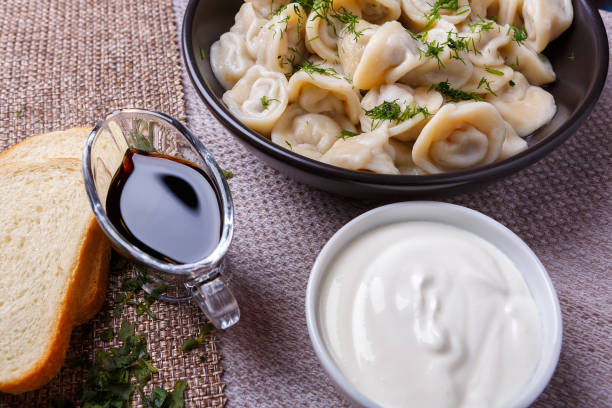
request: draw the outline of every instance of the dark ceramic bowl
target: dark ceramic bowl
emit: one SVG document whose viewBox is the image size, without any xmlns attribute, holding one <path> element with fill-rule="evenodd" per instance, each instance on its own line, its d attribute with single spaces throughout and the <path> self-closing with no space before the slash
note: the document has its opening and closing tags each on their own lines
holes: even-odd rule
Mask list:
<svg viewBox="0 0 612 408">
<path fill-rule="evenodd" d="M 212 71 L 209 59 L 200 57 L 200 47 L 209 55 L 210 46 L 233 25 L 235 15 L 242 4 L 242 0 L 190 0 L 185 13 L 182 30 L 182 49 L 189 75 L 198 93 L 214 114 L 244 145 L 274 168 L 297 180 L 334 193 L 358 197 L 415 197 L 447 192 L 464 191 L 469 188 L 481 186 L 493 180 L 517 171 L 533 163 L 553 150 L 577 130 L 593 108 L 599 97 L 606 78 L 609 59 L 606 31 L 597 8 L 586 0 L 574 0 L 574 20 L 572 25 L 563 35 L 548 46 L 544 53 L 551 60 L 558 80 L 546 89 L 554 95 L 558 110 L 552 121 L 527 137 L 528 149 L 508 159 L 471 170 L 437 175 L 412 176 L 406 175 L 384 175 L 348 170 L 328 165 L 309 159 L 277 145 L 239 122 L 222 102 L 223 88 L 216 79 Z"/>
</svg>

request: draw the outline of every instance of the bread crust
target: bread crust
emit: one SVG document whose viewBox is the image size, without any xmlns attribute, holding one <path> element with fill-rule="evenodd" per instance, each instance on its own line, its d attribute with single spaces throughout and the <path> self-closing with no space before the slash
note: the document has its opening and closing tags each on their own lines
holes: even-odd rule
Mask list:
<svg viewBox="0 0 612 408">
<path fill-rule="evenodd" d="M 91 132 L 93 128 L 89 127 L 76 127 L 63 131 L 57 131 L 41 134 L 31 136 L 16 144 L 1 152 L 0 153 L 0 161 L 7 161 L 18 151 L 22 149 L 28 149 L 28 146 L 39 142 L 39 140 L 48 138 L 61 133 Z"/>
<path fill-rule="evenodd" d="M 59 372 L 63 364 L 69 344 L 72 330 L 77 325 L 77 317 L 92 316 L 103 303 L 107 279 L 108 261 L 111 252 L 107 250 L 108 242 L 104 243 L 103 250 L 96 251 L 91 249 L 99 244 L 103 234 L 92 212 L 85 234 L 80 241 L 78 255 L 72 266 L 67 288 L 58 310 L 58 318 L 52 331 L 52 337 L 50 343 L 43 356 L 18 378 L 7 381 L 0 380 L 0 390 L 7 393 L 17 394 L 36 389 L 44 385 Z M 81 314 L 74 312 L 82 307 L 80 303 L 85 292 L 89 290 L 91 280 L 90 266 L 99 264 L 103 273 L 97 278 L 97 283 L 105 288 L 95 293 L 95 298 L 91 304 L 92 308 Z M 66 163 L 66 166 L 75 169 L 80 169 L 80 160 L 74 159 L 50 159 L 37 165 L 44 166 L 53 163 Z M 0 171 L 9 167 L 18 167 L 24 164 L 32 165 L 32 163 L 8 163 L 0 165 Z"/>
</svg>

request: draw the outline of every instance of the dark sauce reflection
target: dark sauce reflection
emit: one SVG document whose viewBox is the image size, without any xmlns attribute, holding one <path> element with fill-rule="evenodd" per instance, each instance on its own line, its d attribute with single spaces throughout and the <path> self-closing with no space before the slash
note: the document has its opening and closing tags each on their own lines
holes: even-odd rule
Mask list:
<svg viewBox="0 0 612 408">
<path fill-rule="evenodd" d="M 113 177 L 106 201 L 106 209 L 108 217 L 121 234 L 133 244 L 154 257 L 174 263 L 190 263 L 203 259 L 212 252 L 218 243 L 221 231 L 221 214 L 218 197 L 207 175 L 194 164 L 174 157 L 130 149 L 126 153 L 121 166 Z"/>
</svg>

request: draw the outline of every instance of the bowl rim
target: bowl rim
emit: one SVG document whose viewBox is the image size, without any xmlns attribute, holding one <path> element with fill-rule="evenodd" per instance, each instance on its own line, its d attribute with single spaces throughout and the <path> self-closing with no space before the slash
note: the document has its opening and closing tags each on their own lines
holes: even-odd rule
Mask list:
<svg viewBox="0 0 612 408">
<path fill-rule="evenodd" d="M 472 227 L 464 229 L 480 236 L 478 229 L 503 236 L 519 247 L 522 252 L 526 254 L 533 267 L 529 272 L 536 272 L 544 284 L 544 290 L 539 293 L 552 313 L 551 332 L 552 344 L 542 344 L 542 350 L 549 349 L 548 360 L 543 352 L 540 362 L 544 368 L 538 371 L 540 375 L 532 378 L 518 396 L 513 406 L 522 408 L 530 406 L 544 390 L 550 381 L 556 369 L 560 357 L 563 329 L 561 309 L 558 297 L 551 279 L 542 263 L 528 245 L 515 233 L 493 218 L 464 206 L 442 202 L 430 201 L 410 201 L 390 204 L 370 210 L 351 220 L 336 232 L 326 243 L 317 256 L 308 280 L 305 302 L 305 311 L 309 337 L 315 353 L 324 369 L 331 379 L 350 400 L 362 406 L 371 407 L 377 406 L 348 381 L 337 366 L 326 347 L 319 329 L 318 316 L 318 305 L 320 290 L 328 271 L 324 267 L 335 257 L 342 248 L 337 242 L 347 237 L 354 240 L 356 226 L 372 218 L 377 219 L 369 230 L 390 224 L 382 215 L 397 208 L 404 208 L 407 215 L 412 210 L 419 208 L 428 212 L 436 222 L 444 222 L 452 212 L 465 219 L 477 220 L 483 223 L 483 227 Z M 406 217 L 406 220 L 414 221 L 414 218 Z"/>
<path fill-rule="evenodd" d="M 196 12 L 201 0 L 189 0 L 183 19 L 181 48 L 188 74 L 197 92 L 213 114 L 232 134 L 256 149 L 280 161 L 307 172 L 313 172 L 322 177 L 362 183 L 392 186 L 430 186 L 466 183 L 485 182 L 524 168 L 540 159 L 557 147 L 579 128 L 596 104 L 603 89 L 608 71 L 609 57 L 607 34 L 597 7 L 586 0 L 574 0 L 574 8 L 582 6 L 593 20 L 592 28 L 596 32 L 598 56 L 596 63 L 596 74 L 590 84 L 584 101 L 567 120 L 565 125 L 540 142 L 517 154 L 501 161 L 472 169 L 456 172 L 431 175 L 403 175 L 377 174 L 345 169 L 320 162 L 307 158 L 275 144 L 271 141 L 243 124 L 221 103 L 217 103 L 216 98 L 197 68 L 196 56 L 194 52 L 192 37 Z"/>
</svg>

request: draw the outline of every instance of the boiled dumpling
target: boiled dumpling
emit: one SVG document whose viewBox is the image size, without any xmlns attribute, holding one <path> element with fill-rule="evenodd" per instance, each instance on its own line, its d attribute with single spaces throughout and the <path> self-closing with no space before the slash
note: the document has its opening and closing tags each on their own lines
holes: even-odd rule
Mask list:
<svg viewBox="0 0 612 408">
<path fill-rule="evenodd" d="M 486 99 L 497 108 L 501 115 L 515 130 L 519 136 L 523 137 L 530 134 L 551 120 L 556 112 L 556 105 L 553 96 L 542 88 L 530 85 L 526 78 L 520 72 L 515 72 L 512 79 L 512 83 L 508 82 L 504 88 L 497 93 L 497 96 L 489 95 Z"/>
<path fill-rule="evenodd" d="M 334 144 L 321 158 L 322 162 L 344 168 L 354 170 L 360 170 L 386 174 L 399 174 L 399 171 L 393 162 L 389 149 L 389 134 L 387 128 L 381 128 L 369 133 L 364 133 L 357 136 L 337 140 Z"/>
<path fill-rule="evenodd" d="M 423 129 L 415 143 L 412 152 L 413 159 L 416 165 L 431 174 L 464 170 L 492 163 L 499 159 L 507 132 L 504 120 L 491 104 L 484 102 L 461 102 L 456 104 L 452 103 L 444 105 L 433 117 Z"/>
<path fill-rule="evenodd" d="M 361 10 L 361 15 L 363 19 L 375 24 L 381 24 L 385 22 L 395 20 L 399 18 L 401 14 L 401 9 L 400 0 L 356 0 Z"/>
<path fill-rule="evenodd" d="M 219 40 L 212 44 L 210 52 L 211 67 L 217 79 L 225 89 L 231 89 L 245 74 L 248 69 L 254 64 L 254 60 L 250 56 L 243 38 L 238 34 L 231 32 L 222 34 Z"/>
<path fill-rule="evenodd" d="M 435 91 L 431 91 L 427 88 L 421 88 L 413 89 L 406 85 L 397 84 L 382 85 L 371 90 L 362 98 L 361 105 L 363 109 L 360 117 L 361 127 L 364 132 L 368 132 L 381 126 L 388 127 L 391 136 L 399 140 L 415 140 L 429 117 L 439 110 L 443 102 L 443 98 L 441 94 Z M 367 115 L 378 106 L 384 107 L 384 103 L 390 108 L 406 114 L 401 115 L 402 120 L 376 119 L 374 114 Z"/>
<path fill-rule="evenodd" d="M 521 72 L 528 80 L 533 85 L 542 85 L 556 81 L 556 76 L 549 60 L 542 54 L 537 53 L 527 46 L 518 44 L 513 41 L 502 48 L 500 50 L 505 59 L 506 64 L 511 66 L 517 71 Z"/>
<path fill-rule="evenodd" d="M 260 32 L 260 36 L 259 41 L 261 45 L 258 49 L 257 64 L 265 66 L 269 70 L 291 74 L 294 64 L 298 64 L 302 62 L 302 56 L 306 54 L 306 49 L 304 39 L 305 34 L 304 29 L 307 16 L 303 8 L 298 3 L 290 3 L 277 14 L 273 16 Z"/>
<path fill-rule="evenodd" d="M 422 175 L 426 173 L 414 163 L 412 156 L 413 142 L 404 142 L 391 138 L 389 141 L 389 145 L 386 149 L 400 173 L 404 175 Z"/>
<path fill-rule="evenodd" d="M 328 113 L 334 115 L 346 115 L 352 123 L 358 123 L 361 109 L 360 104 L 360 96 L 358 92 L 347 79 L 341 76 L 339 72 L 340 68 L 314 60 L 311 64 L 325 71 L 324 73 L 318 72 L 309 72 L 302 70 L 295 73 L 289 80 L 289 101 L 298 104 L 307 111 L 313 113 Z"/>
<path fill-rule="evenodd" d="M 373 35 L 365 48 L 353 75 L 353 82 L 356 88 L 367 90 L 382 84 L 394 83 L 408 72 L 421 64 L 419 44 L 403 27 L 398 21 L 392 21 L 383 24 Z"/>
<path fill-rule="evenodd" d="M 241 122 L 264 135 L 268 135 L 273 127 L 284 111 L 288 103 L 288 82 L 283 74 L 271 71 L 260 65 L 255 65 L 248 70 L 243 78 L 239 80 L 231 90 L 224 92 L 223 101 L 229 109 Z"/>
<path fill-rule="evenodd" d="M 269 19 L 280 9 L 285 5 L 289 4 L 289 0 L 244 0 L 245 4 L 250 4 L 257 13 L 258 17 L 265 18 Z"/>
<path fill-rule="evenodd" d="M 504 88 L 514 76 L 514 71 L 509 67 L 504 65 L 482 68 L 484 67 L 474 66 L 473 69 L 471 78 L 460 88 L 467 92 L 473 92 L 479 94 L 496 94 L 499 90 Z"/>
<path fill-rule="evenodd" d="M 507 33 L 507 27 L 501 27 L 492 21 L 480 20 L 477 22 L 464 27 L 460 35 L 468 38 L 471 43 L 472 51 L 467 54 L 472 63 L 481 67 L 492 66 L 496 66 L 504 64 L 504 58 L 500 53 L 499 49 L 507 45 L 511 40 Z"/>
<path fill-rule="evenodd" d="M 555 39 L 570 26 L 573 18 L 573 10 L 571 0 L 523 0 L 522 14 L 524 21 L 525 29 L 528 35 L 525 44 L 537 52 L 541 52 L 551 41 Z"/>
<path fill-rule="evenodd" d="M 457 53 L 453 52 L 450 48 L 446 47 L 438 54 L 437 59 L 426 55 L 424 49 L 426 48 L 423 44 L 420 58 L 422 63 L 402 77 L 399 81 L 414 87 L 421 86 L 430 86 L 438 83 L 448 81 L 451 87 L 458 89 L 468 81 L 472 74 L 473 65 L 465 52 L 461 51 Z M 435 27 L 426 32 L 426 41 L 430 44 L 435 44 L 439 46 L 447 41 L 449 35 L 455 35 L 457 32 L 455 27 L 451 24 L 445 21 L 439 21 Z M 458 53 L 459 58 L 455 57 Z"/>
<path fill-rule="evenodd" d="M 343 70 L 348 77 L 352 80 L 354 74 L 360 62 L 366 47 L 372 37 L 380 27 L 363 20 L 359 20 L 355 26 L 355 30 L 362 34 L 356 39 L 348 33 L 340 38 L 338 45 L 339 56 Z"/>
<path fill-rule="evenodd" d="M 243 38 L 247 49 L 252 59 L 256 60 L 260 48 L 261 38 L 260 34 L 262 29 L 268 22 L 265 18 L 259 17 L 254 8 L 252 3 L 244 3 L 235 17 L 235 24 L 231 27 L 230 32 L 238 34 Z"/>
<path fill-rule="evenodd" d="M 527 148 L 527 142 L 519 136 L 510 124 L 505 122 L 507 132 L 502 147 L 502 151 L 499 159 L 502 160 L 513 156 Z"/>
<path fill-rule="evenodd" d="M 343 136 L 343 131 L 347 131 L 353 133 L 357 132 L 355 128 L 345 116 L 337 116 L 334 118 L 321 114 L 311 113 L 307 112 L 298 105 L 289 105 L 272 130 L 271 135 L 271 140 L 275 143 L 283 147 L 288 148 L 297 153 L 316 160 L 320 159 L 323 154 L 327 152 L 336 141 Z"/>
</svg>

